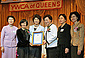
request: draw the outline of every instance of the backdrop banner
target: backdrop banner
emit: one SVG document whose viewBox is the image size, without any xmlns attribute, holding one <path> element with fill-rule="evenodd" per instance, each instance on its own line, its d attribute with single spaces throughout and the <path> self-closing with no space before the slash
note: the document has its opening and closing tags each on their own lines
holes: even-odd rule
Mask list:
<svg viewBox="0 0 85 58">
<path fill-rule="evenodd" d="M 26 2 L 14 3 L 10 3 L 9 6 L 9 11 L 12 11 L 10 12 L 15 11 L 23 11 L 36 10 L 41 10 L 54 9 L 58 9 L 62 8 L 63 4 L 63 0 L 57 0 L 55 1 L 40 1 L 30 2 Z"/>
</svg>

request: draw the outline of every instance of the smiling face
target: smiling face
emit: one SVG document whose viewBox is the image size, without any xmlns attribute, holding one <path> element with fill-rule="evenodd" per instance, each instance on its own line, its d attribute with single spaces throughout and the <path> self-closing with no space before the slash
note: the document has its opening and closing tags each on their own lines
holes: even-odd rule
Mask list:
<svg viewBox="0 0 85 58">
<path fill-rule="evenodd" d="M 39 19 L 37 18 L 34 19 L 34 24 L 37 25 L 39 24 Z"/>
<path fill-rule="evenodd" d="M 10 17 L 9 16 L 8 21 L 9 25 L 13 25 L 14 21 L 14 19 Z"/>
<path fill-rule="evenodd" d="M 71 16 L 71 20 L 72 22 L 76 22 L 78 18 L 75 14 L 72 14 Z"/>
<path fill-rule="evenodd" d="M 21 22 L 21 27 L 24 28 L 26 28 L 26 22 L 22 23 Z"/>
<path fill-rule="evenodd" d="M 48 26 L 51 22 L 51 21 L 47 16 L 44 20 L 46 25 Z"/>
<path fill-rule="evenodd" d="M 66 22 L 65 18 L 61 15 L 59 18 L 59 22 L 62 24 Z"/>
</svg>

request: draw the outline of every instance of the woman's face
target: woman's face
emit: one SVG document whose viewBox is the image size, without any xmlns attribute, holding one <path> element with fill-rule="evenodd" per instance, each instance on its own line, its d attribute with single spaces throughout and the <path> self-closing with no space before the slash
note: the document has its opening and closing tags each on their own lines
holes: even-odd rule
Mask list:
<svg viewBox="0 0 85 58">
<path fill-rule="evenodd" d="M 47 16 L 44 20 L 46 25 L 48 26 L 51 22 L 51 21 Z"/>
<path fill-rule="evenodd" d="M 71 16 L 71 20 L 72 22 L 76 22 L 78 18 L 75 14 L 72 14 Z"/>
<path fill-rule="evenodd" d="M 62 24 L 66 22 L 65 18 L 61 15 L 59 18 L 60 25 L 61 24 Z"/>
<path fill-rule="evenodd" d="M 13 25 L 14 21 L 14 19 L 10 17 L 9 16 L 8 21 L 9 25 Z"/>
<path fill-rule="evenodd" d="M 34 23 L 35 25 L 39 24 L 39 19 L 37 18 L 34 19 Z"/>
<path fill-rule="evenodd" d="M 24 28 L 26 28 L 26 22 L 22 23 L 21 22 L 21 27 Z"/>
</svg>

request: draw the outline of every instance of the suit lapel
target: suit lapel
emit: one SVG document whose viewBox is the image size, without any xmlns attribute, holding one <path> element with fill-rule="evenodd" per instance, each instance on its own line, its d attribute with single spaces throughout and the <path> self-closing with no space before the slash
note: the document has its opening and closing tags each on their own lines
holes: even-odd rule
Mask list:
<svg viewBox="0 0 85 58">
<path fill-rule="evenodd" d="M 77 22 L 74 26 L 73 24 L 74 29 L 76 26 L 77 28 L 80 23 L 81 22 L 79 22 Z"/>
<path fill-rule="evenodd" d="M 39 25 L 36 30 L 37 32 L 40 28 L 40 25 Z"/>
<path fill-rule="evenodd" d="M 72 38 L 75 32 L 74 31 L 75 27 L 78 27 L 80 23 L 81 22 L 77 22 L 74 26 L 74 23 L 71 28 L 71 32 Z"/>
<path fill-rule="evenodd" d="M 34 24 L 33 27 L 33 32 L 36 32 L 39 31 L 41 25 L 39 25 L 35 31 L 34 30 Z"/>
</svg>

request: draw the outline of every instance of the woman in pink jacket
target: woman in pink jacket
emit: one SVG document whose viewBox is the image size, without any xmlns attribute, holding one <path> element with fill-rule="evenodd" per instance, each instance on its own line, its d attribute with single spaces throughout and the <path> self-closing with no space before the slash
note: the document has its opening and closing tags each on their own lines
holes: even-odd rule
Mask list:
<svg viewBox="0 0 85 58">
<path fill-rule="evenodd" d="M 8 16 L 7 18 L 7 22 L 10 23 L 6 26 L 4 26 L 1 32 L 1 48 L 2 54 L 2 58 L 16 58 L 16 49 L 17 41 L 16 36 L 16 32 L 18 28 L 14 26 L 13 25 L 14 21 L 15 23 L 15 18 L 12 16 Z"/>
</svg>

